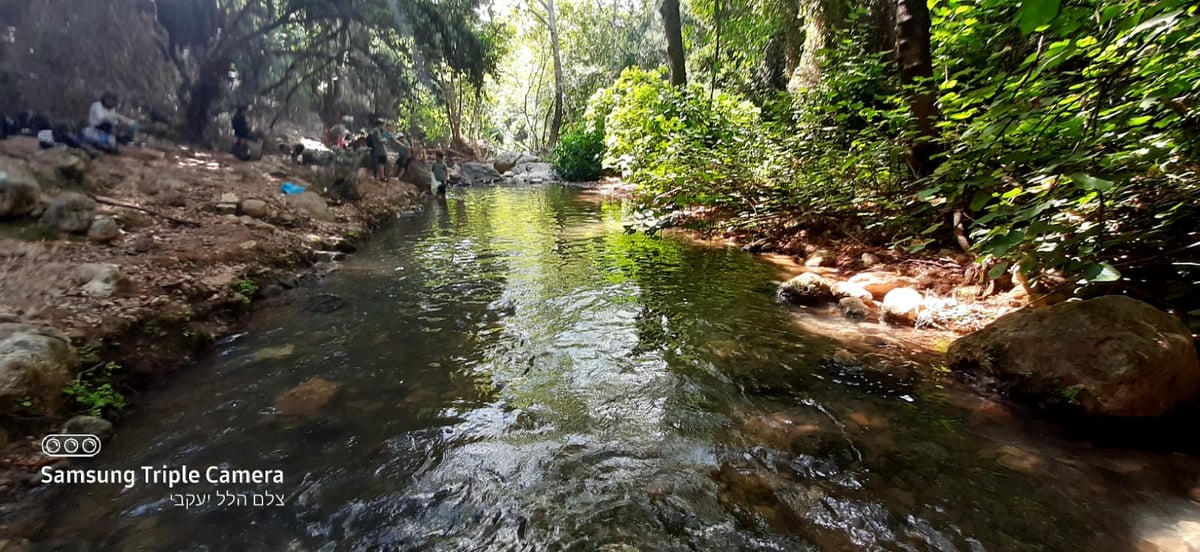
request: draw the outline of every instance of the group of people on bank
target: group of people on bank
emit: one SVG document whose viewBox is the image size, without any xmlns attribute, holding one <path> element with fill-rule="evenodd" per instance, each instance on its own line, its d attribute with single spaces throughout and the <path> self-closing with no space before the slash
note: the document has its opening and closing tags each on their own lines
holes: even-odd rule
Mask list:
<svg viewBox="0 0 1200 552">
<path fill-rule="evenodd" d="M 141 128 L 138 121 L 117 111 L 118 99 L 114 93 L 104 93 L 89 109 L 87 126 L 76 134 L 64 126 L 54 127 L 43 117 L 27 115 L 14 122 L 0 113 L 0 140 L 12 134 L 29 133 L 37 136 L 44 147 L 51 147 L 58 144 L 81 148 L 91 148 L 108 153 L 117 153 L 119 146 L 132 143 Z M 375 119 L 370 130 L 353 139 L 344 125 L 336 125 L 327 136 L 327 140 L 334 148 L 367 152 L 367 167 L 373 177 L 385 182 L 394 177 L 398 179 L 405 177 L 417 153 L 405 133 L 397 131 L 382 119 Z M 254 130 L 247 116 L 247 107 L 239 105 L 230 120 L 235 142 L 229 152 L 244 161 L 252 158 L 250 141 L 263 139 L 262 134 Z M 437 152 L 430 168 L 432 176 L 431 192 L 444 194 L 450 172 L 442 152 Z M 396 154 L 394 162 L 388 161 L 392 152 Z"/>
</svg>

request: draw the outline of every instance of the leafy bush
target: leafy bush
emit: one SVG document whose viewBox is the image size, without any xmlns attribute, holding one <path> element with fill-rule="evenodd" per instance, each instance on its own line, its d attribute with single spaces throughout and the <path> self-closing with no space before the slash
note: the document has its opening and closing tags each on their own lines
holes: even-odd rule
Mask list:
<svg viewBox="0 0 1200 552">
<path fill-rule="evenodd" d="M 605 152 L 603 129 L 591 129 L 580 125 L 570 130 L 561 137 L 558 145 L 552 155 L 552 164 L 559 176 L 568 181 L 577 182 L 593 181 L 599 179 L 603 174 L 602 160 Z"/>
<path fill-rule="evenodd" d="M 64 395 L 72 399 L 82 412 L 97 417 L 102 416 L 109 411 L 120 411 L 127 405 L 124 396 L 113 387 L 114 374 L 121 369 L 120 365 L 111 362 L 103 364 L 99 364 L 78 374 L 63 390 Z"/>
</svg>

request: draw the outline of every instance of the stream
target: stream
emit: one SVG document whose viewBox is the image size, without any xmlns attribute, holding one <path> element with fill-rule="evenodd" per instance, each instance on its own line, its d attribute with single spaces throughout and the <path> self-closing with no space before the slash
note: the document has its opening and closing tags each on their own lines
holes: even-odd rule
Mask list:
<svg viewBox="0 0 1200 552">
<path fill-rule="evenodd" d="M 853 346 L 804 330 L 802 313 L 774 300 L 779 269 L 735 249 L 700 246 L 680 237 L 654 237 L 624 231 L 630 208 L 591 192 L 556 186 L 454 190 L 449 198 L 385 226 L 338 270 L 313 288 L 290 293 L 283 304 L 255 312 L 244 332 L 219 342 L 206 357 L 145 397 L 96 459 L 74 462 L 72 468 L 138 469 L 142 466 L 280 471 L 283 482 L 246 483 L 42 485 L 38 490 L 50 503 L 38 545 L 52 550 L 580 550 L 937 550 L 1133 550 L 1144 537 L 1200 521 L 1200 505 L 1188 496 L 1200 483 L 1200 462 L 1194 455 L 1112 448 L 1076 438 L 969 393 L 937 366 L 879 342 Z M 308 415 L 285 416 L 274 407 L 277 396 L 315 376 L 342 385 L 335 399 Z M 217 504 L 226 495 L 280 495 L 282 505 Z M 203 504 L 175 505 L 177 492 L 209 497 Z M 853 333 L 855 323 L 829 316 L 820 323 Z"/>
</svg>

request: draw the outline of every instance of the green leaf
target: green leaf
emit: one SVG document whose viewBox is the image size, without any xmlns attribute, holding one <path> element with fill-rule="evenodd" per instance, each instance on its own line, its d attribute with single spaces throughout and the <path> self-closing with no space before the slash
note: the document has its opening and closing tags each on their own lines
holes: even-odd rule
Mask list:
<svg viewBox="0 0 1200 552">
<path fill-rule="evenodd" d="M 1061 0 L 1022 0 L 1021 6 L 1017 16 L 1020 29 L 1022 33 L 1027 35 L 1033 33 L 1037 28 L 1047 24 L 1058 15 Z"/>
<path fill-rule="evenodd" d="M 1009 267 L 1009 262 L 1001 262 L 991 268 L 988 272 L 988 278 L 992 280 L 998 279 L 1005 274 Z"/>
<path fill-rule="evenodd" d="M 1101 192 L 1105 192 L 1109 190 L 1114 186 L 1113 182 L 1097 178 L 1084 173 L 1074 173 L 1069 176 L 1078 188 L 1085 190 L 1095 190 Z"/>
<path fill-rule="evenodd" d="M 1084 272 L 1084 276 L 1087 281 L 1092 282 L 1113 282 L 1121 279 L 1121 273 L 1113 266 L 1107 263 L 1091 264 Z"/>
</svg>

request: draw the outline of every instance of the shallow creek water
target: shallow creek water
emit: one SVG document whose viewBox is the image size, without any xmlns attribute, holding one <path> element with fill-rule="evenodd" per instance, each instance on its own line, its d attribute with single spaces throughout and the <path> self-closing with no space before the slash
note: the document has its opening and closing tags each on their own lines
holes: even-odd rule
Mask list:
<svg viewBox="0 0 1200 552">
<path fill-rule="evenodd" d="M 1194 455 L 1113 449 L 1076 439 L 963 391 L 935 366 L 917 365 L 881 340 L 859 343 L 854 356 L 834 356 L 843 343 L 805 331 L 804 317 L 855 336 L 854 324 L 798 313 L 774 301 L 775 268 L 736 250 L 699 247 L 682 239 L 626 234 L 624 205 L 579 190 L 553 187 L 480 189 L 459 193 L 384 228 L 338 272 L 311 289 L 254 316 L 245 332 L 220 342 L 208 357 L 150 395 L 96 458 L 71 467 L 136 469 L 140 466 L 282 470 L 283 484 L 227 484 L 42 487 L 53 500 L 39 541 L 62 550 L 1128 550 L 1149 534 L 1200 518 L 1200 507 L 1189 498 L 1200 470 Z M 311 416 L 283 416 L 272 406 L 277 395 L 315 376 L 344 385 L 336 399 Z M 218 492 L 282 494 L 284 506 L 218 506 Z M 174 493 L 211 494 L 203 506 L 174 507 Z"/>
</svg>

